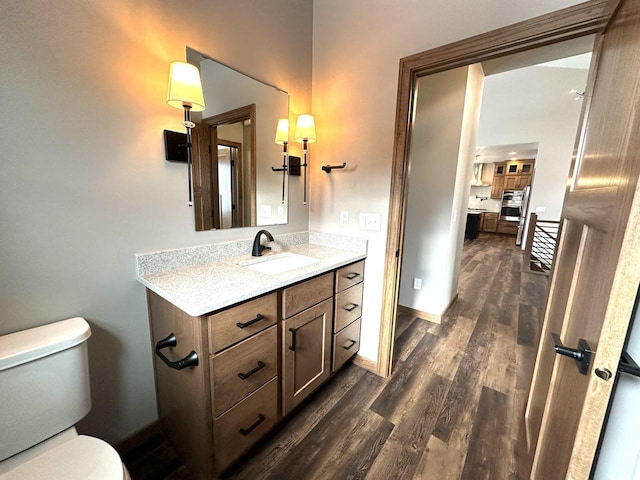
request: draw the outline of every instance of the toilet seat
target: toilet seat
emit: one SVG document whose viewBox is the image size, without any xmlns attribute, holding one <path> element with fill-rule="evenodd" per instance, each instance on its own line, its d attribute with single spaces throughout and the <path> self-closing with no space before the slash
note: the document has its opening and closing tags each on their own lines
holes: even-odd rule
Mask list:
<svg viewBox="0 0 640 480">
<path fill-rule="evenodd" d="M 123 480 L 128 480 L 129 476 L 117 452 L 107 443 L 97 438 L 79 435 L 67 441 L 42 453 L 0 476 L 0 480 Z"/>
</svg>

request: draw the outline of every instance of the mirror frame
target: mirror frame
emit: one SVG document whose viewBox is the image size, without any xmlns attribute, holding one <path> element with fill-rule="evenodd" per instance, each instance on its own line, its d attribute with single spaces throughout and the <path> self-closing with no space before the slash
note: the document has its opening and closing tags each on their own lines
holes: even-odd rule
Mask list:
<svg viewBox="0 0 640 480">
<path fill-rule="evenodd" d="M 380 324 L 378 354 L 376 369 L 379 376 L 388 377 L 392 372 L 395 326 L 406 215 L 408 178 L 408 154 L 411 137 L 412 118 L 411 114 L 415 96 L 418 77 L 424 76 L 544 46 L 603 31 L 611 14 L 614 3 L 609 0 L 590 0 L 590 1 L 546 14 L 426 51 L 402 58 L 400 62 L 395 123 L 388 228 L 383 283 L 383 300 Z"/>
</svg>

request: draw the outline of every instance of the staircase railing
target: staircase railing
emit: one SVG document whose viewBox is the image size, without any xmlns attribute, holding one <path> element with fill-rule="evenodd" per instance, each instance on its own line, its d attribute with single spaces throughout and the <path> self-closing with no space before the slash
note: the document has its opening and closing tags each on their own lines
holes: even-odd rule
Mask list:
<svg viewBox="0 0 640 480">
<path fill-rule="evenodd" d="M 530 271 L 543 273 L 548 275 L 551 269 L 554 257 L 559 225 L 559 221 L 542 220 L 538 218 L 537 214 L 531 212 L 525 247 L 525 265 L 529 266 Z"/>
</svg>

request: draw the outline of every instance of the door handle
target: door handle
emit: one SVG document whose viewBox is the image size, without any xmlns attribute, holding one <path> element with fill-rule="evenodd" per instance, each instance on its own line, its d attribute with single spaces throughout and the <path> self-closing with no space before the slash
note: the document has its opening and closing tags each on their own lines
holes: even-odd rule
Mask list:
<svg viewBox="0 0 640 480">
<path fill-rule="evenodd" d="M 565 346 L 562 342 L 559 335 L 556 333 L 552 332 L 551 335 L 554 346 L 555 353 L 572 358 L 576 361 L 577 367 L 580 373 L 587 376 L 593 353 L 589 344 L 585 339 L 579 339 L 578 348 L 576 349 Z"/>
<path fill-rule="evenodd" d="M 290 350 L 295 352 L 296 350 L 296 329 L 292 328 L 289 328 L 289 332 L 291 332 L 292 338 L 292 344 L 288 347 L 289 349 Z"/>
<path fill-rule="evenodd" d="M 623 351 L 621 357 L 619 365 L 619 372 L 626 373 L 640 378 L 640 368 L 634 360 L 627 351 Z"/>
</svg>

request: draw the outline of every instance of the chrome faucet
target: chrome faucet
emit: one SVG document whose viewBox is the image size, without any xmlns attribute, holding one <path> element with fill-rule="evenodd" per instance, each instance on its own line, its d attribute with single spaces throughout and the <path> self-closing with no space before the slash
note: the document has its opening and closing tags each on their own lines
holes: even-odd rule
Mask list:
<svg viewBox="0 0 640 480">
<path fill-rule="evenodd" d="M 254 241 L 252 251 L 252 256 L 261 256 L 264 249 L 271 250 L 271 247 L 261 245 L 260 240 L 263 233 L 267 237 L 269 241 L 275 241 L 272 235 L 269 231 L 265 230 L 261 230 L 257 232 Z"/>
</svg>

